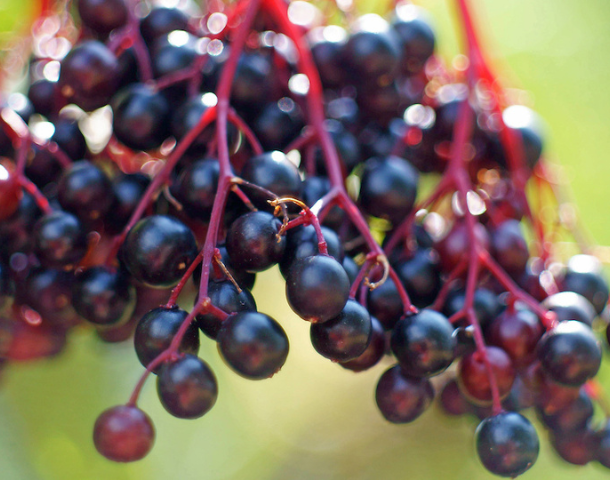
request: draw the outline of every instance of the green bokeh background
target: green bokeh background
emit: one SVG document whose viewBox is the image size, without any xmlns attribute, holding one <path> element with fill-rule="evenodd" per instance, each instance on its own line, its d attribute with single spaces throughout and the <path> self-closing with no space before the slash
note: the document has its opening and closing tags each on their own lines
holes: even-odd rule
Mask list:
<svg viewBox="0 0 610 480">
<path fill-rule="evenodd" d="M 291 340 L 291 351 L 284 369 L 270 381 L 250 382 L 233 375 L 220 361 L 214 343 L 203 336 L 200 356 L 208 361 L 218 376 L 220 392 L 217 404 L 209 414 L 197 421 L 182 421 L 169 417 L 158 403 L 152 381 L 145 387 L 140 406 L 150 414 L 157 428 L 157 442 L 151 454 L 141 462 L 128 465 L 114 465 L 95 454 L 91 440 L 91 428 L 98 413 L 109 406 L 125 401 L 141 370 L 131 345 L 104 345 L 94 339 L 89 332 L 77 332 L 64 355 L 52 361 L 12 366 L 3 375 L 0 396 L 0 479 L 9 480 L 270 479 L 345 479 L 474 480 L 492 478 L 475 460 L 472 437 L 475 425 L 467 419 L 445 419 L 433 408 L 411 426 L 396 426 L 385 423 L 374 406 L 373 392 L 377 379 L 387 364 L 357 376 L 315 355 L 309 341 L 308 325 L 294 316 L 286 304 L 278 272 L 274 271 L 260 276 L 254 291 L 260 310 L 271 314 L 285 326 Z M 492 50 L 510 70 L 507 82 L 530 92 L 533 106 L 546 120 L 549 131 L 547 155 L 563 166 L 584 224 L 599 244 L 610 245 L 608 217 L 610 166 L 610 131 L 608 81 L 610 77 L 610 2 L 603 0 L 576 2 L 572 0 L 478 0 L 477 4 Z M 579 476 L 588 480 L 608 478 L 609 473 L 598 466 L 574 467 L 562 463 L 550 449 L 545 432 L 541 428 L 542 450 L 538 464 L 521 478 L 567 480 Z M 420 4 L 430 10 L 438 28 L 441 51 L 448 58 L 457 52 L 454 11 L 450 0 L 420 0 Z M 0 0 L 0 32 L 16 31 L 16 25 L 27 26 L 32 0 Z M 610 392 L 610 376 L 607 367 L 600 377 Z M 385 6 L 369 1 L 378 10 Z M 0 43 L 10 34 L 0 34 Z"/>
</svg>

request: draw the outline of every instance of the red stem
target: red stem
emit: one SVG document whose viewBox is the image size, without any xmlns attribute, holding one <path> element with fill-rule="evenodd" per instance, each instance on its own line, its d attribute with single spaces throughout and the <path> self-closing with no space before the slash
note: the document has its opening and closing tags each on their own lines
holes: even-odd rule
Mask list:
<svg viewBox="0 0 610 480">
<path fill-rule="evenodd" d="M 183 338 L 191 323 L 199 312 L 209 311 L 211 303 L 207 294 L 211 262 L 215 252 L 219 229 L 221 224 L 227 197 L 232 185 L 233 174 L 230 163 L 227 136 L 227 121 L 229 106 L 229 97 L 237 62 L 245 44 L 246 38 L 259 6 L 259 0 L 250 0 L 243 20 L 236 31 L 232 50 L 221 75 L 217 92 L 218 104 L 215 111 L 217 115 L 217 127 L 218 155 L 220 171 L 219 180 L 216 197 L 212 211 L 208 229 L 201 254 L 202 258 L 202 271 L 199 290 L 198 300 L 193 309 L 185 319 L 176 333 L 169 347 L 153 360 L 147 367 L 131 395 L 128 405 L 135 405 L 147 377 L 161 363 L 176 354 Z M 192 130 L 187 135 L 172 154 L 176 154 L 176 159 L 180 157 L 208 122 L 205 117 L 211 109 L 204 113 L 197 126 Z"/>
</svg>

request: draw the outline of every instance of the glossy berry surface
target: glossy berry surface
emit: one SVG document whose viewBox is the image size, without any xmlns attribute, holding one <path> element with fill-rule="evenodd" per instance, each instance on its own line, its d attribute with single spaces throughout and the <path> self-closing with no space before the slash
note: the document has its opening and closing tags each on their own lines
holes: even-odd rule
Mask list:
<svg viewBox="0 0 610 480">
<path fill-rule="evenodd" d="M 62 95 L 70 102 L 75 104 L 87 111 L 95 110 L 107 104 L 118 84 L 118 77 L 119 66 L 116 56 L 101 42 L 93 40 L 88 40 L 73 48 L 62 62 L 58 85 Z"/>
<path fill-rule="evenodd" d="M 117 462 L 130 462 L 139 460 L 146 456 L 153 446 L 155 435 L 154 427 L 148 415 L 135 406 L 121 405 L 109 409 L 102 413 L 97 419 L 94 426 L 93 439 L 96 448 L 104 457 Z"/>
<path fill-rule="evenodd" d="M 64 267 L 73 268 L 83 257 L 87 250 L 87 239 L 86 232 L 78 218 L 68 212 L 56 211 L 43 216 L 35 223 L 33 232 L 36 252 L 43 265 L 49 267 Z"/>
<path fill-rule="evenodd" d="M 251 293 L 247 290 L 243 289 L 239 292 L 236 286 L 229 280 L 224 280 L 220 281 L 210 281 L 208 288 L 208 295 L 212 304 L 228 314 L 237 313 L 243 311 L 256 311 L 256 303 Z M 224 321 L 210 313 L 196 315 L 197 324 L 203 333 L 212 339 L 216 339 Z"/>
<path fill-rule="evenodd" d="M 599 314 L 604 310 L 609 298 L 609 289 L 608 284 L 602 275 L 602 271 L 601 264 L 598 259 L 589 255 L 576 255 L 568 261 L 567 271 L 562 282 L 562 290 L 576 292 L 588 299 Z"/>
<path fill-rule="evenodd" d="M 269 378 L 279 371 L 286 361 L 289 349 L 288 339 L 282 327 L 272 318 L 262 313 L 254 312 L 241 312 L 231 316 L 224 321 L 217 338 L 219 350 L 227 364 L 237 373 L 246 378 L 254 380 Z"/>
<path fill-rule="evenodd" d="M 339 315 L 323 323 L 312 324 L 310 331 L 310 337 L 315 350 L 323 356 L 337 362 L 343 362 L 355 359 L 364 353 L 372 340 L 372 324 L 370 316 L 364 307 L 354 300 L 349 299 Z"/>
<path fill-rule="evenodd" d="M 396 365 L 385 371 L 378 382 L 375 395 L 377 405 L 384 418 L 393 423 L 408 423 L 413 421 L 417 418 L 429 407 L 434 395 L 434 390 L 429 380 L 425 378 L 419 379 L 411 378 L 404 375 L 401 370 L 400 366 Z"/>
<path fill-rule="evenodd" d="M 280 197 L 289 196 L 287 197 L 299 198 L 301 194 L 302 184 L 298 169 L 290 161 L 285 154 L 276 150 L 250 158 L 245 164 L 241 172 L 241 175 L 243 179 L 262 187 L 273 192 Z M 258 192 L 248 192 L 251 197 L 259 203 L 266 202 L 270 198 Z"/>
<path fill-rule="evenodd" d="M 282 222 L 269 213 L 261 211 L 244 214 L 233 222 L 228 232 L 226 245 L 227 251 L 233 265 L 238 268 L 253 272 L 264 271 L 280 261 L 285 249 L 285 238 L 277 236 Z"/>
<path fill-rule="evenodd" d="M 192 231 L 179 220 L 171 216 L 159 215 L 153 215 L 138 222 L 130 231 L 122 248 L 122 257 L 129 272 L 137 280 L 149 286 L 159 288 L 166 288 L 176 285 L 197 254 L 197 245 Z"/>
<path fill-rule="evenodd" d="M 560 323 L 544 335 L 538 344 L 537 355 L 544 371 L 551 379 L 560 384 L 574 387 L 582 385 L 596 374 L 600 367 L 602 354 L 599 343 L 591 329 L 581 322 L 573 321 L 565 321 Z"/>
<path fill-rule="evenodd" d="M 592 304 L 584 297 L 578 293 L 565 291 L 567 292 L 559 292 L 549 296 L 540 304 L 545 308 L 555 313 L 557 317 L 557 321 L 570 320 L 577 320 L 591 327 L 597 314 Z"/>
<path fill-rule="evenodd" d="M 175 360 L 163 364 L 157 378 L 157 392 L 164 408 L 172 415 L 179 418 L 197 418 L 202 416 L 214 406 L 218 393 L 218 388 L 215 376 L 207 364 L 196 356 L 187 354 Z"/>
<path fill-rule="evenodd" d="M 339 315 L 348 300 L 350 285 L 347 275 L 341 264 L 329 256 L 321 255 L 314 255 L 294 262 L 286 275 L 286 295 L 288 302 L 295 313 L 305 320 L 315 323 L 325 322 Z"/>
<path fill-rule="evenodd" d="M 477 451 L 479 458 L 487 470 L 496 475 L 507 477 L 515 477 L 525 472 L 536 462 L 539 451 L 539 440 L 536 431 L 530 422 L 520 414 L 513 412 L 505 412 L 490 417 L 482 421 L 477 428 L 475 436 Z"/>
<path fill-rule="evenodd" d="M 403 318 L 394 326 L 391 342 L 392 351 L 406 374 L 416 377 L 427 377 L 437 375 L 446 369 L 452 362 L 454 357 L 455 341 L 453 334 L 453 328 L 446 318 L 441 314 L 432 310 L 424 309 L 417 314 Z"/>
<path fill-rule="evenodd" d="M 113 271 L 106 267 L 100 266 L 88 269 L 78 275 L 74 282 L 72 299 L 74 307 L 78 314 L 91 323 L 102 326 L 107 326 L 125 323 L 130 317 L 135 307 L 135 288 L 130 284 L 129 279 L 123 270 Z"/>
<path fill-rule="evenodd" d="M 112 99 L 111 105 L 113 110 L 113 131 L 118 140 L 130 148 L 138 150 L 148 150 L 159 147 L 169 135 L 169 127 L 170 105 L 164 95 L 143 84 L 133 84 L 119 91 Z"/>
<path fill-rule="evenodd" d="M 360 372 L 371 368 L 380 362 L 386 352 L 386 334 L 380 322 L 375 318 L 371 316 L 371 321 L 372 331 L 370 341 L 365 351 L 354 359 L 342 362 L 338 362 L 342 367 L 355 372 Z"/>
<path fill-rule="evenodd" d="M 178 308 L 171 308 L 159 307 L 150 311 L 141 318 L 135 330 L 134 343 L 137 356 L 143 366 L 146 367 L 159 355 L 170 346 L 171 341 L 187 316 L 187 312 Z M 180 344 L 179 351 L 182 353 L 188 353 L 193 355 L 197 355 L 199 348 L 199 330 L 193 322 L 189 327 Z M 154 370 L 155 374 L 159 372 L 161 366 L 157 366 Z"/>
<path fill-rule="evenodd" d="M 416 197 L 417 191 L 418 174 L 408 161 L 395 156 L 383 158 L 372 158 L 365 162 L 361 182 L 359 201 L 362 207 L 368 214 L 388 219 L 393 222 L 398 222 L 411 211 Z"/>
<path fill-rule="evenodd" d="M 66 210 L 73 213 L 84 222 L 94 221 L 104 216 L 111 206 L 113 201 L 111 182 L 103 171 L 97 166 L 89 161 L 83 160 L 72 164 L 69 168 L 64 171 L 58 182 L 58 199 L 61 206 Z"/>
</svg>

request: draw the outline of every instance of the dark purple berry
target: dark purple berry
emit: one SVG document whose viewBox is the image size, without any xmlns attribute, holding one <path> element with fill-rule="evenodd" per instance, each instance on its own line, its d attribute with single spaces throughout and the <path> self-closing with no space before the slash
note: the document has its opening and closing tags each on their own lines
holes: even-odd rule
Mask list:
<svg viewBox="0 0 610 480">
<path fill-rule="evenodd" d="M 216 379 L 212 371 L 207 364 L 197 357 L 187 354 L 177 359 L 163 364 L 157 378 L 157 390 L 161 403 L 168 412 L 175 417 L 187 419 L 199 418 L 209 411 L 216 402 L 218 391 Z"/>
<path fill-rule="evenodd" d="M 262 313 L 247 311 L 232 315 L 224 321 L 217 338 L 219 350 L 227 364 L 237 373 L 246 378 L 254 380 L 269 378 L 279 371 L 286 361 L 289 349 L 289 343 L 286 334 L 280 325 L 272 318 Z"/>
<path fill-rule="evenodd" d="M 103 43 L 93 40 L 88 40 L 75 46 L 62 61 L 58 86 L 62 94 L 69 102 L 77 105 L 86 111 L 94 110 L 106 105 L 118 85 L 119 79 L 119 66 L 116 56 Z"/>
<path fill-rule="evenodd" d="M 228 314 L 237 313 L 243 311 L 256 311 L 256 304 L 252 295 L 248 290 L 242 289 L 240 293 L 230 280 L 223 280 L 221 281 L 210 281 L 208 288 L 208 295 L 212 304 Z M 215 340 L 222 325 L 223 321 L 211 313 L 196 315 L 197 324 L 203 333 Z"/>
<path fill-rule="evenodd" d="M 399 365 L 395 365 L 384 372 L 377 385 L 376 392 L 376 403 L 383 416 L 389 421 L 393 423 L 407 423 L 411 422 L 420 416 L 429 406 L 434 396 L 434 390 L 430 381 L 426 378 L 417 379 L 405 376 L 402 371 Z"/>
<path fill-rule="evenodd" d="M 166 288 L 175 286 L 186 271 L 197 255 L 197 246 L 195 238 L 191 230 L 179 220 L 171 216 L 159 215 L 153 215 L 139 221 L 130 231 L 122 248 L 122 258 L 130 274 L 138 281 L 155 288 Z"/>
<path fill-rule="evenodd" d="M 539 451 L 539 440 L 535 429 L 527 419 L 518 413 L 514 412 L 504 412 L 485 419 L 478 426 L 475 434 L 477 451 L 479 458 L 487 470 L 496 475 L 513 478 L 527 471 L 536 462 Z"/>
<path fill-rule="evenodd" d="M 36 253 L 43 266 L 54 268 L 72 268 L 83 258 L 87 251 L 87 234 L 78 218 L 69 213 L 61 211 L 55 211 L 41 217 L 34 226 L 33 233 Z"/>
<path fill-rule="evenodd" d="M 266 270 L 282 259 L 285 247 L 285 237 L 277 237 L 282 223 L 271 214 L 263 211 L 255 211 L 241 216 L 232 223 L 227 234 L 226 248 L 232 263 L 236 268 L 254 272 L 258 272 Z"/>
<path fill-rule="evenodd" d="M 122 324 L 128 321 L 135 308 L 135 288 L 131 285 L 127 274 L 121 270 L 114 271 L 105 266 L 96 266 L 88 269 L 78 274 L 74 280 L 72 300 L 76 312 L 91 323 L 102 326 L 113 326 Z"/>
<path fill-rule="evenodd" d="M 392 335 L 391 344 L 392 350 L 404 371 L 407 375 L 417 377 L 427 377 L 436 375 L 447 369 L 454 359 L 455 339 L 453 335 L 453 328 L 445 316 L 435 311 L 425 309 L 414 315 L 408 316 L 402 319 L 395 325 Z"/>
<path fill-rule="evenodd" d="M 314 255 L 294 262 L 286 275 L 286 297 L 293 311 L 305 320 L 315 323 L 325 322 L 339 315 L 345 306 L 349 296 L 350 284 L 346 273 L 341 264 L 329 256 L 321 255 Z"/>
<path fill-rule="evenodd" d="M 187 312 L 178 308 L 171 308 L 159 307 L 150 311 L 141 318 L 135 330 L 134 343 L 136 353 L 142 365 L 146 367 L 159 355 L 169 347 L 175 335 L 187 316 Z M 188 328 L 180 344 L 179 352 L 197 355 L 199 348 L 199 331 L 194 321 Z M 158 365 L 152 372 L 158 373 L 162 365 Z"/>
<path fill-rule="evenodd" d="M 345 306 L 339 315 L 323 323 L 312 324 L 310 330 L 310 338 L 315 349 L 319 354 L 335 362 L 344 362 L 355 359 L 364 353 L 371 342 L 373 330 L 370 315 L 364 307 L 354 300 L 348 300 Z"/>
<path fill-rule="evenodd" d="M 547 332 L 540 340 L 537 347 L 537 356 L 542 366 L 544 372 L 552 380 L 562 385 L 575 387 L 583 385 L 587 380 L 595 376 L 600 368 L 602 355 L 599 343 L 591 329 L 583 323 L 575 321 L 563 321 Z"/>
</svg>

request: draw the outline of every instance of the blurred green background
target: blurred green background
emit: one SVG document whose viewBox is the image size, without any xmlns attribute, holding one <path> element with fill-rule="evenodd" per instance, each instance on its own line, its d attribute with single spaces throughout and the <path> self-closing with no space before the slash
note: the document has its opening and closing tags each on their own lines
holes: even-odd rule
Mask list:
<svg viewBox="0 0 610 480">
<path fill-rule="evenodd" d="M 375 408 L 373 394 L 376 382 L 387 363 L 357 376 L 315 355 L 309 341 L 308 325 L 294 316 L 286 304 L 277 271 L 260 276 L 254 292 L 260 308 L 282 322 L 291 340 L 291 351 L 284 369 L 272 379 L 254 383 L 233 375 L 220 361 L 213 342 L 202 336 L 201 357 L 208 361 L 218 376 L 220 392 L 217 404 L 209 414 L 197 421 L 180 421 L 169 416 L 157 402 L 153 380 L 146 385 L 140 404 L 154 420 L 158 434 L 155 448 L 146 459 L 133 465 L 113 465 L 96 454 L 91 443 L 91 428 L 99 411 L 126 400 L 141 371 L 131 345 L 103 345 L 87 332 L 77 332 L 64 355 L 52 361 L 12 366 L 3 373 L 0 395 L 0 479 L 22 480 L 293 479 L 345 479 L 474 480 L 492 478 L 475 460 L 472 437 L 475 424 L 467 419 L 445 419 L 433 408 L 412 425 L 398 426 L 386 424 Z M 610 2 L 604 0 L 577 2 L 570 0 L 477 0 L 477 5 L 493 52 L 510 68 L 507 83 L 529 91 L 534 108 L 546 119 L 549 129 L 547 154 L 564 168 L 583 222 L 599 244 L 610 245 L 610 223 L 608 219 L 610 167 L 610 96 L 607 89 L 610 76 Z M 590 480 L 608 478 L 609 473 L 595 464 L 580 468 L 563 464 L 551 450 L 541 427 L 542 457 L 524 479 L 571 479 L 577 476 Z M 417 2 L 430 10 L 438 27 L 440 51 L 449 58 L 458 51 L 453 4 L 450 0 L 422 0 Z M 26 29 L 31 13 L 31 0 L 0 0 L 0 33 Z M 608 368 L 599 376 L 610 392 Z M 383 10 L 385 5 L 372 3 L 376 9 Z M 11 35 L 1 33 L 0 43 Z"/>
</svg>

